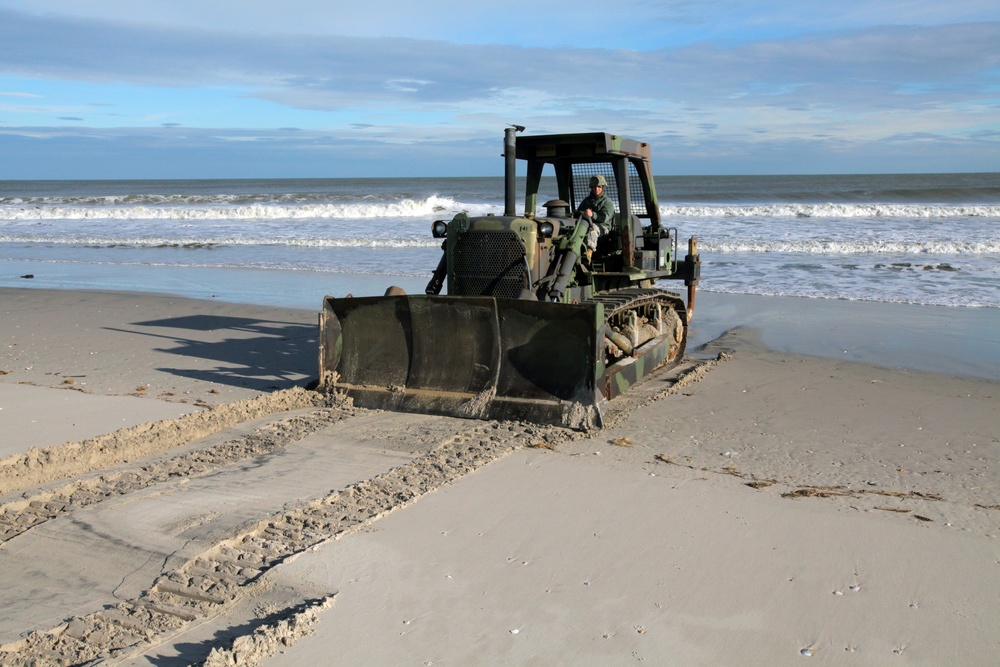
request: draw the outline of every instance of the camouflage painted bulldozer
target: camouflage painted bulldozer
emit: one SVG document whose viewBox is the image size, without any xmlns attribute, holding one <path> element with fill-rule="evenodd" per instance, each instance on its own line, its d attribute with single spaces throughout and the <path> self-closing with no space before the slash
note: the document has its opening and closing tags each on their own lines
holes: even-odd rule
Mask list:
<svg viewBox="0 0 1000 667">
<path fill-rule="evenodd" d="M 606 133 L 516 136 L 524 128 L 513 126 L 505 132 L 505 213 L 473 218 L 464 213 L 432 223 L 432 236 L 442 239 L 443 254 L 424 295 L 405 295 L 392 288 L 382 297 L 325 298 L 320 320 L 320 389 L 344 391 L 361 407 L 489 419 L 517 419 L 584 429 L 602 427 L 606 403 L 661 366 L 676 364 L 683 356 L 701 264 L 693 236 L 682 259 L 679 255 L 677 229 L 662 227 L 647 144 Z M 585 213 L 572 214 L 590 190 L 591 178 L 602 175 L 615 208 L 609 231 L 598 236 Z M 516 159 L 527 163 L 524 214 L 516 213 Z M 653 286 L 660 279 L 682 280 L 687 287 L 687 304 L 676 294 Z M 537 209 L 544 176 L 555 176 L 555 196 Z M 587 234 L 600 237 L 593 251 L 588 251 Z"/>
</svg>

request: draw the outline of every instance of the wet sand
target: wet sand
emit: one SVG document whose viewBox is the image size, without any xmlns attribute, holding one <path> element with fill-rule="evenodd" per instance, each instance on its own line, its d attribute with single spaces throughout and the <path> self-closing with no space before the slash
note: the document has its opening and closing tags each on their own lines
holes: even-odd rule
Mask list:
<svg viewBox="0 0 1000 667">
<path fill-rule="evenodd" d="M 0 291 L 0 407 L 6 487 L 0 499 L 0 558 L 6 591 L 0 603 L 0 664 L 24 664 L 39 652 L 56 664 L 88 641 L 118 664 L 324 664 L 334 655 L 346 664 L 801 664 L 994 664 L 1000 644 L 994 621 L 1000 612 L 1000 388 L 990 311 L 948 318 L 903 307 L 773 298 L 700 295 L 689 374 L 648 382 L 604 431 L 581 434 L 537 427 L 363 411 L 322 401 L 301 389 L 316 373 L 314 312 L 132 294 L 4 289 Z M 233 572 L 219 589 L 195 572 L 244 543 L 253 545 L 253 572 Z M 185 612 L 142 615 L 118 609 L 163 606 L 150 592 L 191 591 L 197 578 L 204 594 Z M 947 354 L 957 375 L 929 372 L 913 360 L 957 337 L 969 343 Z M 103 627 L 93 619 L 115 614 L 128 617 Z"/>
</svg>

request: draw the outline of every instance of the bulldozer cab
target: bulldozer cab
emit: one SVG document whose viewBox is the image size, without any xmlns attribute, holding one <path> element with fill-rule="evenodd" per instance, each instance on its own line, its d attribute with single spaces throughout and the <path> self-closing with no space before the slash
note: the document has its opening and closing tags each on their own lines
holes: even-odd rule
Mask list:
<svg viewBox="0 0 1000 667">
<path fill-rule="evenodd" d="M 616 213 L 610 233 L 600 239 L 597 252 L 610 270 L 620 271 L 630 264 L 634 236 L 645 234 L 659 235 L 660 215 L 651 166 L 649 144 L 606 133 L 583 133 L 558 135 L 528 136 L 517 138 L 516 158 L 527 162 L 524 216 L 535 217 L 542 177 L 551 174 L 555 176 L 559 199 L 569 203 L 572 211 L 576 213 L 579 205 L 589 193 L 591 176 L 603 175 L 608 183 L 605 193 L 614 203 Z"/>
</svg>

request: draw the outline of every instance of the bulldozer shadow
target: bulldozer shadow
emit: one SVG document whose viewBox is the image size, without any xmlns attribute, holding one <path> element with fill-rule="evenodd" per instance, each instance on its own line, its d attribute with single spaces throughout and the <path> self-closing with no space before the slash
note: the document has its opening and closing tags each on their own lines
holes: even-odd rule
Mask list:
<svg viewBox="0 0 1000 667">
<path fill-rule="evenodd" d="M 131 328 L 110 330 L 161 339 L 164 345 L 153 348 L 154 352 L 188 359 L 190 363 L 168 364 L 156 367 L 157 371 L 190 379 L 263 391 L 267 391 L 305 385 L 315 377 L 317 336 L 316 325 L 241 317 L 206 315 L 194 315 L 130 323 Z"/>
</svg>

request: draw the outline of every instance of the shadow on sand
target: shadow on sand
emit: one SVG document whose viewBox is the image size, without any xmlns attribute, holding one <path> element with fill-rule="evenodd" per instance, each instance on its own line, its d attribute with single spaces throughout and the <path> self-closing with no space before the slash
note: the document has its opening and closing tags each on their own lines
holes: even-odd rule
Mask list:
<svg viewBox="0 0 1000 667">
<path fill-rule="evenodd" d="M 179 364 L 175 367 L 161 367 L 156 370 L 187 378 L 265 391 L 305 385 L 317 376 L 318 353 L 317 326 L 298 323 L 229 316 L 195 315 L 131 323 L 146 330 L 114 330 L 160 338 L 166 344 L 155 351 L 218 363 L 214 365 L 201 363 Z"/>
</svg>

